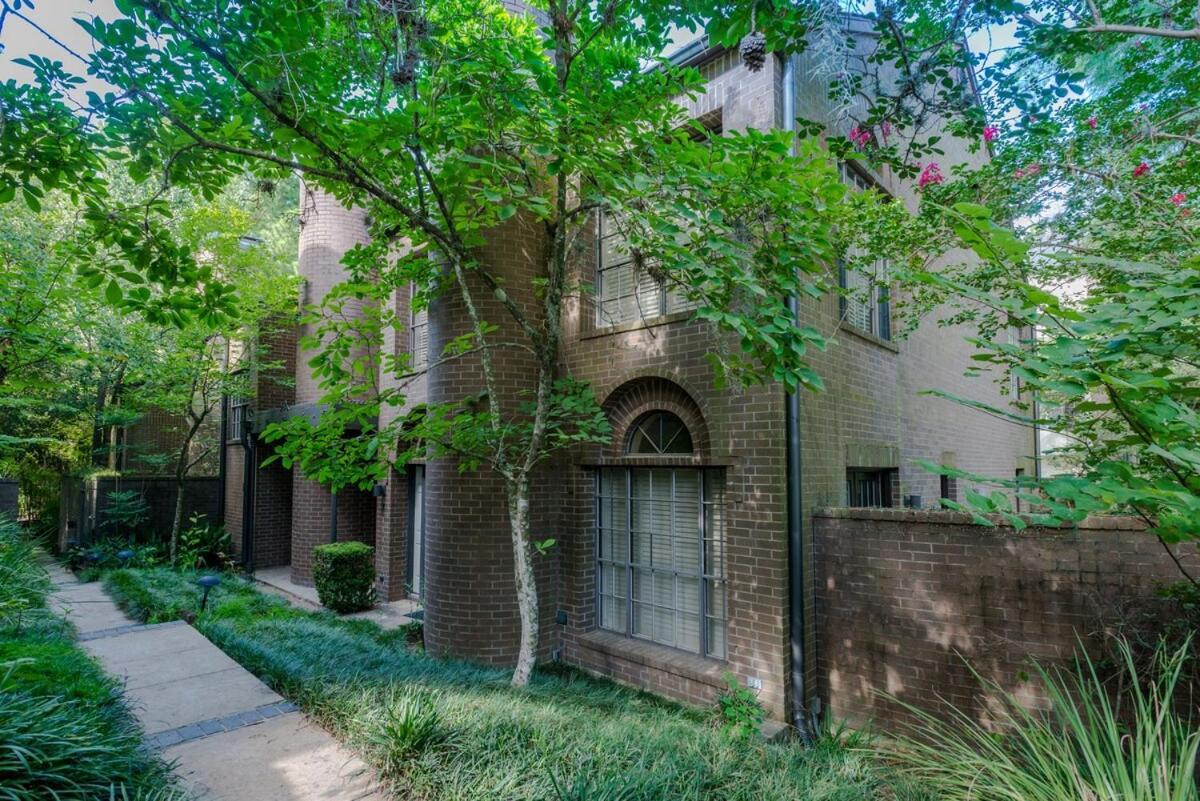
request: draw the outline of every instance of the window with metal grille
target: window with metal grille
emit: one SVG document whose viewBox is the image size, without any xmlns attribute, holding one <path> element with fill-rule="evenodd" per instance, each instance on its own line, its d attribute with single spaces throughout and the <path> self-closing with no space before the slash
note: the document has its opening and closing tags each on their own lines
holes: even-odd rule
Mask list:
<svg viewBox="0 0 1200 801">
<path fill-rule="evenodd" d="M 696 304 L 688 299 L 674 287 L 669 287 L 664 277 L 654 275 L 646 265 L 637 264 L 617 218 L 603 211 L 597 215 L 597 249 L 596 298 L 597 322 L 598 326 L 608 326 L 648 319 L 695 308 Z"/>
<path fill-rule="evenodd" d="M 724 471 L 710 468 L 626 467 L 601 469 L 596 475 L 597 577 L 598 623 L 603 629 L 716 658 L 726 658 L 727 599 L 724 494 Z M 646 434 L 635 433 L 629 442 L 655 440 L 654 453 L 679 454 L 691 451 L 690 435 L 684 441 L 676 430 L 663 440 L 652 430 Z"/>
<path fill-rule="evenodd" d="M 958 496 L 957 479 L 946 475 L 940 475 L 940 498 L 953 501 L 958 501 Z"/>
<path fill-rule="evenodd" d="M 844 260 L 839 265 L 839 284 L 843 291 L 839 301 L 840 314 L 845 323 L 886 340 L 891 340 L 891 317 L 890 300 L 887 283 L 889 271 L 887 260 L 878 259 L 868 266 L 850 270 Z M 844 162 L 840 168 L 842 179 L 853 191 L 882 191 L 859 172 Z M 847 254 L 848 258 L 853 259 L 862 253 L 853 247 Z"/>
<path fill-rule="evenodd" d="M 846 505 L 850 507 L 893 507 L 893 492 L 892 481 L 896 471 L 892 469 L 870 469 L 848 468 L 846 472 Z"/>
</svg>

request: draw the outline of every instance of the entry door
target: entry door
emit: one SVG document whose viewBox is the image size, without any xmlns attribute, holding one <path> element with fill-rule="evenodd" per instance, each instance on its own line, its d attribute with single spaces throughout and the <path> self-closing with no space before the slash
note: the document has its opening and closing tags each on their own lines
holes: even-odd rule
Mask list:
<svg viewBox="0 0 1200 801">
<path fill-rule="evenodd" d="M 409 465 L 409 514 L 408 561 L 407 578 L 411 593 L 418 596 L 423 595 L 424 573 L 425 495 L 425 465 Z"/>
</svg>

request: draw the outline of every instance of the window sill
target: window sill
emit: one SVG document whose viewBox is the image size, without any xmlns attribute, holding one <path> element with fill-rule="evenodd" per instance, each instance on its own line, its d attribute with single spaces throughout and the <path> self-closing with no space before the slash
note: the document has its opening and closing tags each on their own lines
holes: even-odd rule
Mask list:
<svg viewBox="0 0 1200 801">
<path fill-rule="evenodd" d="M 852 325 L 843 322 L 840 330 L 856 336 L 858 338 L 871 343 L 894 353 L 899 353 L 899 347 L 894 341 L 884 339 L 876 335 Z"/>
<path fill-rule="evenodd" d="M 690 680 L 718 687 L 724 687 L 723 675 L 729 668 L 723 660 L 701 656 L 651 642 L 627 637 L 613 632 L 597 629 L 579 636 L 580 647 L 611 657 L 684 677 Z"/>
<path fill-rule="evenodd" d="M 694 310 L 685 310 L 641 319 L 624 323 L 602 326 L 598 325 L 594 328 L 581 334 L 579 338 L 583 340 L 612 335 L 656 327 L 690 319 L 694 315 Z"/>
</svg>

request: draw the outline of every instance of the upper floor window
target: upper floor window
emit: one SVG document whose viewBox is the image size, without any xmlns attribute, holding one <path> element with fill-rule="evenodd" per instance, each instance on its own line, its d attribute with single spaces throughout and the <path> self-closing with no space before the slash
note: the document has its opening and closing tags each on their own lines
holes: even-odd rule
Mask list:
<svg viewBox="0 0 1200 801">
<path fill-rule="evenodd" d="M 596 291 L 597 325 L 609 326 L 657 317 L 694 308 L 695 304 L 690 301 L 676 288 L 668 286 L 666 279 L 635 259 L 626 237 L 620 229 L 619 219 L 602 211 L 597 217 L 597 258 Z"/>
<path fill-rule="evenodd" d="M 412 310 L 410 304 L 409 340 L 411 355 L 411 368 L 413 372 L 427 369 L 429 360 L 428 309 Z"/>
<path fill-rule="evenodd" d="M 858 264 L 857 269 L 849 270 L 844 262 L 839 265 L 839 285 L 843 291 L 839 303 L 840 316 L 847 324 L 885 340 L 891 340 L 891 317 L 890 298 L 887 285 L 889 270 L 887 260 L 878 259 L 869 265 Z M 840 168 L 843 182 L 856 191 L 880 190 L 863 175 L 844 162 Z M 852 258 L 861 254 L 856 248 L 846 254 Z"/>
</svg>

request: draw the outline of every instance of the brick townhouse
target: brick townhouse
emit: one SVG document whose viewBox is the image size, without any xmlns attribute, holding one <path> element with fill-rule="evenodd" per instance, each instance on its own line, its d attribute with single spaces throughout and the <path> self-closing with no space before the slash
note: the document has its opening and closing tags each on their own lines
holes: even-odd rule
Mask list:
<svg viewBox="0 0 1200 801">
<path fill-rule="evenodd" d="M 828 389 L 789 397 L 778 384 L 742 389 L 716 388 L 707 358 L 715 333 L 692 319 L 684 300 L 649 276 L 637 274 L 602 217 L 596 220 L 594 257 L 573 267 L 596 292 L 567 305 L 561 371 L 591 384 L 613 423 L 612 445 L 579 449 L 547 468 L 536 499 L 535 536 L 558 542 L 536 565 L 542 604 L 542 655 L 674 697 L 706 703 L 721 689 L 726 671 L 756 689 L 771 716 L 786 720 L 818 695 L 811 567 L 813 510 L 831 506 L 899 506 L 916 495 L 926 507 L 960 489 L 914 463 L 923 458 L 994 476 L 1034 469 L 1035 432 L 920 393 L 932 386 L 982 400 L 1002 402 L 1001 390 L 991 378 L 964 378 L 971 351 L 965 330 L 924 325 L 900 339 L 889 294 L 861 281 L 857 296 L 802 302 L 798 312 L 808 324 L 836 334 L 834 345 L 812 358 Z M 320 391 L 296 349 L 296 331 L 284 331 L 269 343 L 294 374 L 294 387 L 262 376 L 256 398 L 230 403 L 226 416 L 226 520 L 242 558 L 254 568 L 289 565 L 294 582 L 311 583 L 311 549 L 332 539 L 359 539 L 375 546 L 380 597 L 419 596 L 424 607 L 427 651 L 507 666 L 516 658 L 518 627 L 507 516 L 499 480 L 485 471 L 462 473 L 449 458 L 409 466 L 369 493 L 348 489 L 336 495 L 276 463 L 258 468 L 269 449 L 256 436 L 266 422 L 285 414 L 319 414 Z M 702 70 L 708 89 L 687 110 L 717 131 L 783 126 L 796 117 L 831 120 L 824 84 L 804 58 L 771 58 L 760 72 L 749 72 L 734 53 L 709 46 L 702 37 L 679 48 L 674 58 Z M 315 302 L 345 275 L 341 254 L 367 237 L 363 213 L 311 191 L 305 194 L 299 256 L 305 300 Z M 425 367 L 447 342 L 468 329 L 458 296 L 438 299 L 427 312 L 412 316 L 403 290 L 391 300 L 411 324 L 388 334 L 385 347 L 408 352 Z M 537 230 L 514 217 L 495 231 L 480 255 L 520 302 L 529 303 L 536 265 L 524 254 L 536 246 Z M 407 406 L 462 399 L 482 387 L 477 363 L 460 360 L 431 369 L 409 389 Z M 891 175 L 844 166 L 843 178 L 855 188 L 873 186 L 915 209 L 914 186 Z M 506 392 L 518 393 L 533 370 L 511 355 L 499 369 Z M 949 140 L 941 166 L 984 158 Z M 865 20 L 849 21 L 863 50 L 874 46 Z M 500 322 L 505 315 L 485 301 L 485 318 Z"/>
</svg>

